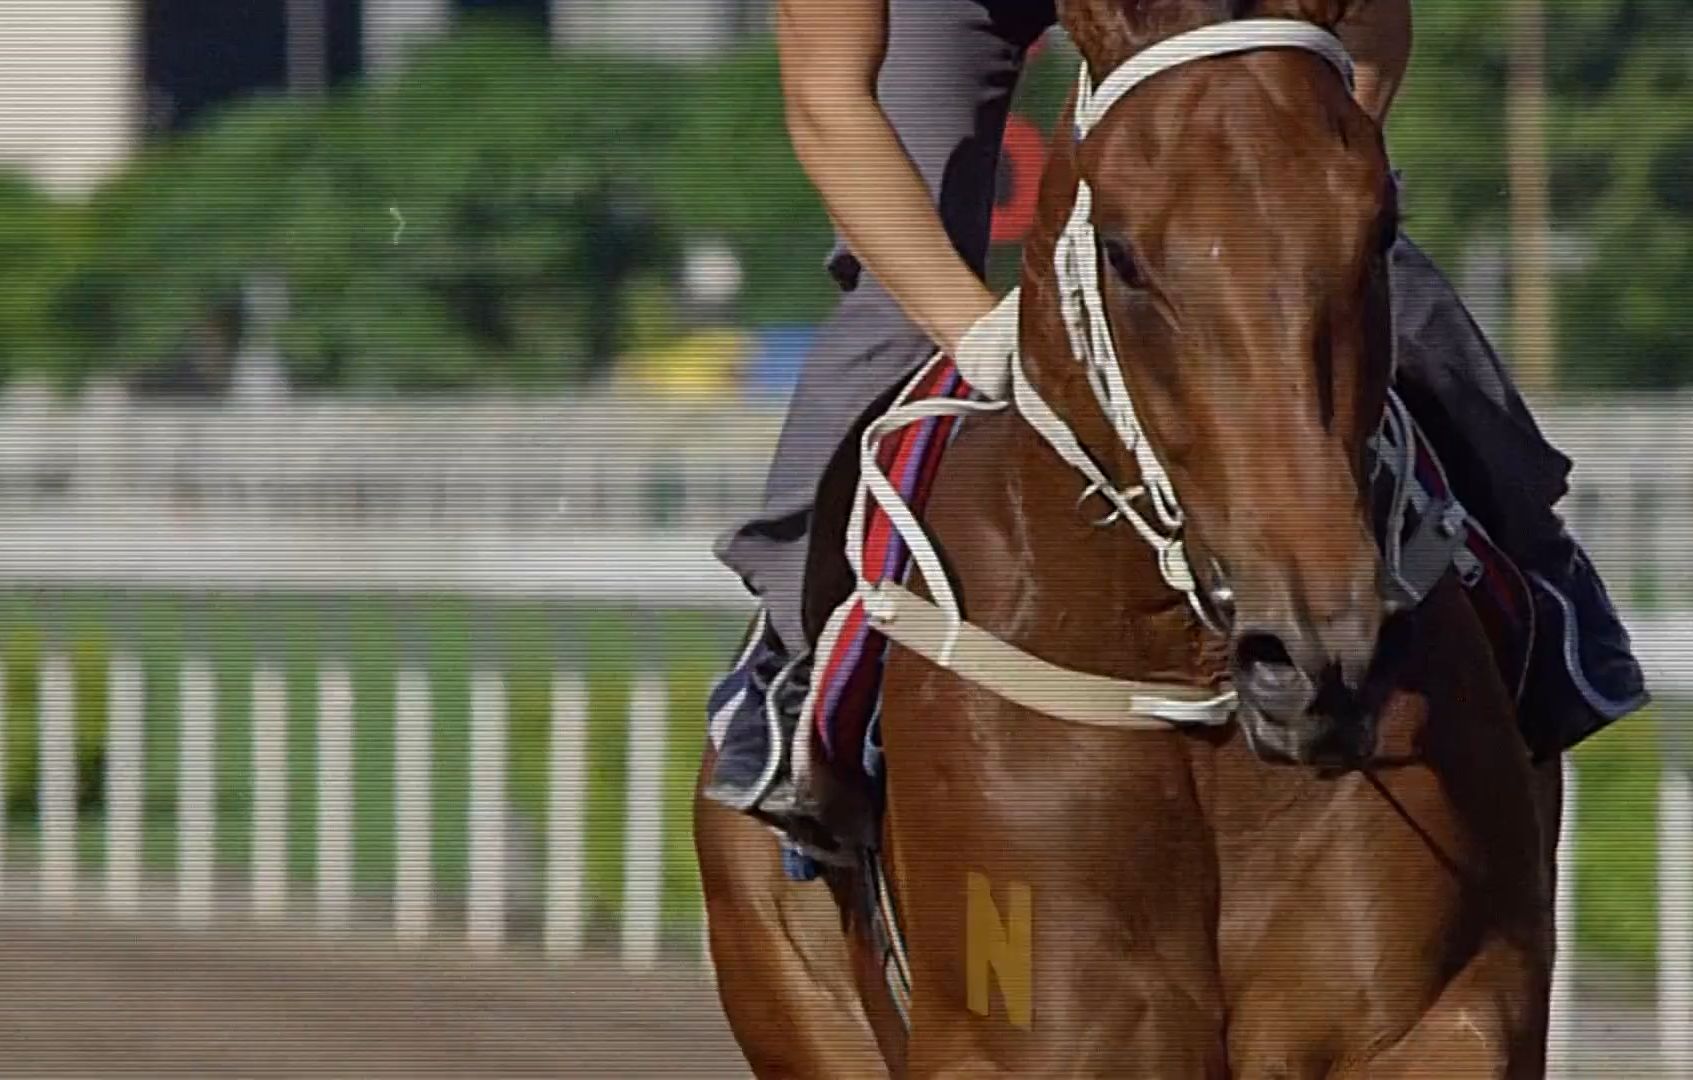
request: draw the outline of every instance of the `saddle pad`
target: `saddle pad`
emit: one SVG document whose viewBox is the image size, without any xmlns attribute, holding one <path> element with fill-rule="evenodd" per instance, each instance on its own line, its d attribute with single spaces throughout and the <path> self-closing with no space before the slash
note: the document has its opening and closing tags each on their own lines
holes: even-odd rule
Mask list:
<svg viewBox="0 0 1693 1080">
<path fill-rule="evenodd" d="M 828 766 L 840 781 L 875 786 L 880 778 L 880 741 L 878 735 L 881 681 L 890 640 L 869 625 L 860 599 L 849 598 L 838 635 L 819 644 L 828 652 L 818 656 L 809 713 Z M 1519 697 L 1526 677 L 1533 624 L 1531 595 L 1524 577 L 1474 520 L 1469 518 L 1466 541 L 1451 560 L 1486 630 L 1506 685 Z M 878 462 L 920 520 L 944 451 L 955 434 L 958 417 L 933 417 L 892 433 L 880 446 Z M 909 551 L 885 513 L 871 500 L 866 508 L 862 573 L 872 584 L 891 580 L 905 585 L 911 562 Z M 1425 509 L 1444 506 L 1453 497 L 1444 471 L 1423 433 L 1412 424 L 1417 449 L 1405 529 L 1413 531 Z M 942 358 L 920 372 L 894 404 L 936 397 L 967 398 L 971 391 L 949 358 Z"/>
<path fill-rule="evenodd" d="M 870 627 L 861 601 L 855 596 L 846 602 L 850 608 L 828 655 L 819 657 L 816 665 L 814 722 L 826 759 L 835 767 L 851 763 L 843 772 L 847 778 L 874 778 L 879 772 L 879 755 L 871 729 L 879 712 L 882 669 L 890 640 Z M 877 462 L 911 510 L 920 518 L 945 448 L 956 431 L 958 417 L 935 417 L 906 427 L 882 443 Z M 882 509 L 872 503 L 864 532 L 861 571 L 872 584 L 887 581 L 904 582 L 910 566 L 910 551 Z M 972 390 L 948 357 L 926 367 L 894 404 L 934 398 L 968 399 Z"/>
<path fill-rule="evenodd" d="M 1466 541 L 1453 557 L 1453 567 L 1487 635 L 1501 679 L 1515 702 L 1519 702 L 1526 686 L 1535 636 L 1534 606 L 1530 586 L 1518 567 L 1491 539 L 1482 525 L 1466 512 Z M 1428 440 L 1413 418 L 1412 428 L 1415 444 L 1414 482 L 1405 531 L 1413 531 L 1428 507 L 1440 507 L 1455 499 L 1443 467 Z"/>
</svg>

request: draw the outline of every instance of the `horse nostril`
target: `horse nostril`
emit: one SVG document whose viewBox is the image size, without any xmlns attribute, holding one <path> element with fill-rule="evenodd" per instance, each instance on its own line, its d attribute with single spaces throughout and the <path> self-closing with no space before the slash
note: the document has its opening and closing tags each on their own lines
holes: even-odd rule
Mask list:
<svg viewBox="0 0 1693 1080">
<path fill-rule="evenodd" d="M 1283 641 L 1273 634 L 1257 632 L 1245 634 L 1235 645 L 1235 665 L 1240 678 L 1250 683 L 1257 694 L 1280 695 L 1297 692 L 1305 678 L 1296 666 Z"/>
<path fill-rule="evenodd" d="M 1235 662 L 1242 671 L 1259 667 L 1272 668 L 1293 668 L 1293 659 L 1280 638 L 1270 633 L 1255 632 L 1243 635 L 1235 645 Z"/>
</svg>

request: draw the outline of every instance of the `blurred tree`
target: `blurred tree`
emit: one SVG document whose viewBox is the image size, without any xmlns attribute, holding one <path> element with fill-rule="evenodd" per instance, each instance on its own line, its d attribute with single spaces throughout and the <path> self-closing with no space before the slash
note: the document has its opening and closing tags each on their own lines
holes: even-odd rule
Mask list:
<svg viewBox="0 0 1693 1080">
<path fill-rule="evenodd" d="M 0 172 L 0 383 L 26 370 L 58 374 L 71 364 L 75 345 L 64 324 L 52 316 L 55 300 L 74 271 L 84 248 L 85 222 L 77 208 L 57 203 L 16 173 Z"/>
<path fill-rule="evenodd" d="M 206 120 L 195 133 L 148 150 L 82 212 L 52 206 L 19 182 L 0 181 L 0 376 L 33 364 L 74 380 L 97 366 L 182 366 L 258 274 L 278 274 L 290 294 L 280 340 L 296 384 L 418 390 L 489 384 L 570 383 L 593 378 L 633 339 L 677 324 L 661 307 L 684 240 L 727 242 L 742 264 L 735 318 L 747 326 L 813 321 L 829 310 L 835 291 L 820 265 L 832 238 L 828 222 L 787 141 L 774 50 L 767 41 L 691 68 L 621 57 L 552 54 L 533 32 L 470 25 L 422 53 L 398 80 L 322 101 L 260 99 Z M 1589 241 L 1591 261 L 1561 276 L 1559 332 L 1566 384 L 1670 386 L 1693 382 L 1693 324 L 1680 311 L 1693 277 L 1693 37 L 1681 20 L 1683 0 L 1566 0 L 1549 11 L 1554 213 L 1560 234 Z M 1456 273 L 1471 243 L 1503 236 L 1507 227 L 1503 102 L 1506 77 L 1503 0 L 1418 5 L 1416 57 L 1388 133 L 1396 164 L 1407 174 L 1408 232 Z M 1048 47 L 1030 64 L 1017 110 L 1049 131 L 1076 71 L 1069 49 Z M 996 285 L 1015 279 L 1014 248 L 994 257 Z"/>
<path fill-rule="evenodd" d="M 1547 7 L 1554 228 L 1563 236 L 1585 242 L 1592 259 L 1561 274 L 1558 297 L 1561 378 L 1565 387 L 1663 387 L 1693 383 L 1693 323 L 1683 314 L 1684 299 L 1693 287 L 1693 36 L 1682 0 L 1567 0 Z M 1508 71 L 1503 0 L 1475 0 L 1471 3 L 1417 5 L 1415 56 L 1388 131 L 1396 165 L 1406 174 L 1407 232 L 1448 269 L 1458 268 L 1466 244 L 1487 236 L 1502 237 L 1508 225 L 1503 104 Z"/>
<path fill-rule="evenodd" d="M 176 363 L 197 347 L 201 329 L 237 304 L 243 278 L 273 257 L 281 219 L 292 204 L 291 164 L 308 154 L 316 137 L 311 115 L 290 104 L 266 100 L 229 115 L 204 136 L 164 145 L 145 154 L 98 194 L 87 209 L 90 242 L 86 256 L 56 301 L 55 311 L 77 330 L 81 347 L 64 376 L 76 380 L 93 367 L 139 368 L 158 362 Z"/>
<path fill-rule="evenodd" d="M 1466 4 L 1416 5 L 1415 44 L 1411 66 L 1389 119 L 1388 138 L 1394 165 L 1404 173 L 1407 232 L 1443 266 L 1454 267 L 1463 256 L 1465 243 L 1478 234 L 1502 234 L 1508 215 L 1503 102 L 1507 68 L 1502 22 L 1504 0 L 1479 0 Z"/>
<path fill-rule="evenodd" d="M 1685 0 L 1568 0 L 1549 8 L 1554 88 L 1555 208 L 1559 220 L 1578 229 L 1591 244 L 1595 256 L 1582 271 L 1566 276 L 1560 296 L 1561 355 L 1566 386 L 1659 389 L 1693 383 L 1693 321 L 1687 314 L 1688 297 L 1693 296 L 1693 30 Z"/>
<path fill-rule="evenodd" d="M 685 233 L 727 241 L 742 264 L 744 285 L 736 301 L 736 315 L 750 324 L 814 320 L 827 313 L 836 293 L 822 266 L 834 235 L 818 198 L 793 155 L 786 130 L 776 53 L 767 42 L 732 52 L 721 62 L 695 70 L 684 93 L 675 95 L 674 135 L 665 149 L 658 188 L 665 214 Z"/>
<path fill-rule="evenodd" d="M 646 196 L 671 125 L 667 100 L 651 90 L 669 77 L 661 65 L 578 55 L 562 62 L 533 34 L 473 26 L 424 53 L 395 85 L 370 87 L 328 105 L 276 99 L 240 106 L 198 134 L 148 153 L 90 208 L 101 246 L 79 275 L 67 299 L 87 331 L 89 363 L 154 364 L 186 347 L 194 328 L 240 293 L 254 273 L 280 272 L 290 300 L 280 339 L 295 383 L 302 385 L 436 390 L 487 381 L 514 384 L 579 380 L 608 365 L 617 346 L 620 285 L 638 276 L 666 274 L 676 254 Z"/>
<path fill-rule="evenodd" d="M 558 61 L 532 33 L 465 31 L 424 56 L 392 89 L 368 91 L 349 102 L 332 128 L 306 191 L 322 209 L 303 209 L 287 245 L 296 272 L 288 353 L 318 358 L 312 381 L 367 386 L 445 387 L 474 382 L 530 383 L 580 380 L 609 364 L 620 332 L 619 285 L 645 275 L 666 275 L 675 259 L 675 246 L 650 206 L 655 160 L 668 136 L 668 104 L 651 90 L 670 78 L 665 67 L 640 61 L 576 55 Z"/>
</svg>

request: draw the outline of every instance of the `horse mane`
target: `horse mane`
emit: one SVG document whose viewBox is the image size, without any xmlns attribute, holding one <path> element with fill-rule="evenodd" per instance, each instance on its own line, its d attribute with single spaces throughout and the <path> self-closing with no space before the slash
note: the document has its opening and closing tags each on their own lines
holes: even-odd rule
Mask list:
<svg viewBox="0 0 1693 1080">
<path fill-rule="evenodd" d="M 1353 7 L 1370 0 L 1059 0 L 1058 10 L 1061 23 L 1097 76 L 1158 41 L 1205 25 L 1247 18 L 1287 18 L 1304 20 L 1332 29 Z"/>
</svg>

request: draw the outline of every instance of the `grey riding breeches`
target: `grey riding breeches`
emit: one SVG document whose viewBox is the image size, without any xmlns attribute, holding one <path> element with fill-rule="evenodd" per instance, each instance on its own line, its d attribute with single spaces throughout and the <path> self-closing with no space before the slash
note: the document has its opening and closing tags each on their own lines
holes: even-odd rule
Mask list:
<svg viewBox="0 0 1693 1080">
<path fill-rule="evenodd" d="M 888 47 L 878 82 L 878 100 L 930 191 L 955 248 L 976 272 L 985 276 L 999 151 L 1012 96 L 1029 45 L 1054 21 L 1051 0 L 891 0 Z M 719 538 L 716 556 L 738 573 L 767 608 L 771 626 L 790 650 L 806 645 L 801 616 L 802 585 L 816 489 L 833 455 L 870 405 L 932 355 L 934 346 L 839 241 L 826 264 L 844 294 L 834 312 L 821 326 L 803 366 L 766 481 L 763 507 Z"/>
</svg>

